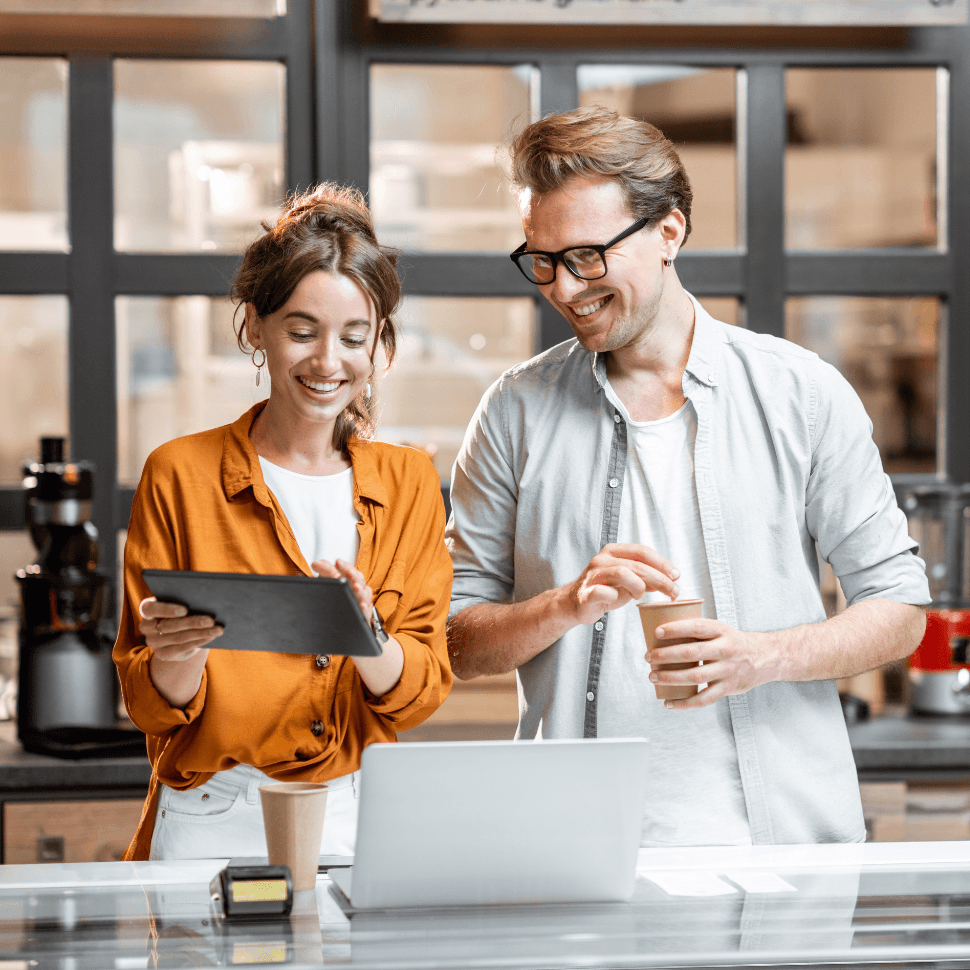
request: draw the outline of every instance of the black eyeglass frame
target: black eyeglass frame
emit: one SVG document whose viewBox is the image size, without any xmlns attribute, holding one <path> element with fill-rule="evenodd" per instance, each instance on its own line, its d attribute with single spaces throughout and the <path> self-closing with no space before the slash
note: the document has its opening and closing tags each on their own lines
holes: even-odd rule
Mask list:
<svg viewBox="0 0 970 970">
<path fill-rule="evenodd" d="M 551 284 L 555 282 L 559 262 L 575 277 L 582 280 L 593 280 L 605 277 L 609 273 L 605 254 L 620 241 L 648 226 L 651 221 L 650 217 L 643 217 L 605 244 L 589 244 L 572 246 L 558 252 L 532 251 L 526 250 L 527 241 L 510 254 L 510 258 L 527 280 L 538 286 Z M 564 255 L 575 250 L 592 250 L 598 253 L 603 267 L 603 272 L 596 276 L 582 276 L 568 265 Z M 531 278 L 519 261 L 522 256 L 534 256 L 537 255 L 543 256 L 551 260 L 553 271 L 552 278 L 544 283 Z"/>
</svg>

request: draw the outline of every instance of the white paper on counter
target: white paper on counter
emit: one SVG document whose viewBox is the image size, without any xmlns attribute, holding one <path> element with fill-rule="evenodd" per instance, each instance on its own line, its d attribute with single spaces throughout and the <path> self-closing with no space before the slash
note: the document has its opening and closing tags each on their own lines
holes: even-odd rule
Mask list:
<svg viewBox="0 0 970 970">
<path fill-rule="evenodd" d="M 648 874 L 646 878 L 653 882 L 671 896 L 714 896 L 735 894 L 738 890 L 713 873 L 697 871 L 665 871 Z"/>
<path fill-rule="evenodd" d="M 796 888 L 772 871 L 766 870 L 728 870 L 721 872 L 725 877 L 749 893 L 775 893 L 798 892 Z"/>
</svg>

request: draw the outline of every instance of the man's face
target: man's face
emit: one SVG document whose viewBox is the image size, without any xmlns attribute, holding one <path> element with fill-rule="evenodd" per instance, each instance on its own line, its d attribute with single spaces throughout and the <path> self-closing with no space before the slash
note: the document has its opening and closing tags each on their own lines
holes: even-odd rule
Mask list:
<svg viewBox="0 0 970 970">
<path fill-rule="evenodd" d="M 677 248 L 665 239 L 664 223 L 652 229 L 644 229 L 620 241 L 606 256 L 607 275 L 597 280 L 580 280 L 559 263 L 554 282 L 538 286 L 543 295 L 563 314 L 582 346 L 596 352 L 612 351 L 635 343 L 653 327 L 661 306 L 664 288 L 662 257 L 676 254 Z M 637 220 L 630 212 L 623 189 L 614 180 L 575 178 L 558 190 L 528 199 L 522 210 L 527 249 L 553 252 L 588 244 L 605 244 Z"/>
</svg>

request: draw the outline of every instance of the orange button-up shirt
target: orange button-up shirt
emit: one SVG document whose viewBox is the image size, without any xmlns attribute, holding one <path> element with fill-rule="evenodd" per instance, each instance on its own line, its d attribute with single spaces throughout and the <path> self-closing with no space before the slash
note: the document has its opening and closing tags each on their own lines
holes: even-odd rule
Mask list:
<svg viewBox="0 0 970 970">
<path fill-rule="evenodd" d="M 206 782 L 215 773 L 243 762 L 283 781 L 327 781 L 358 769 L 365 745 L 396 740 L 396 732 L 420 724 L 446 699 L 452 680 L 444 635 L 453 570 L 443 542 L 445 516 L 438 477 L 427 457 L 414 449 L 353 438 L 348 447 L 354 475 L 354 506 L 360 518 L 357 567 L 365 576 L 387 631 L 401 644 L 405 660 L 399 682 L 380 698 L 365 689 L 352 659 L 334 656 L 328 668 L 318 668 L 314 655 L 211 649 L 197 694 L 184 709 L 174 708 L 155 688 L 148 668 L 153 653 L 138 631 L 140 602 L 151 594 L 140 573 L 146 568 L 269 574 L 312 575 L 279 503 L 266 485 L 249 432 L 261 403 L 230 425 L 171 441 L 150 454 L 134 497 L 124 557 L 125 596 L 114 654 L 128 716 L 145 733 L 153 772 L 140 824 L 125 859 L 148 859 L 153 834 L 159 782 L 176 789 L 191 789 Z M 325 725 L 319 737 L 311 733 L 314 720 Z"/>
</svg>

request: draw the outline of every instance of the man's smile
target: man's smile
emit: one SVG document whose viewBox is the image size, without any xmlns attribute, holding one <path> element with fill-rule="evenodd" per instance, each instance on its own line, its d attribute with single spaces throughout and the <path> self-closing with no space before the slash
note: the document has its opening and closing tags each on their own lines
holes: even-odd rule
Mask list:
<svg viewBox="0 0 970 970">
<path fill-rule="evenodd" d="M 568 308 L 573 315 L 580 318 L 585 318 L 590 316 L 602 308 L 613 299 L 613 294 L 608 294 L 591 302 L 576 306 L 567 303 Z"/>
</svg>

